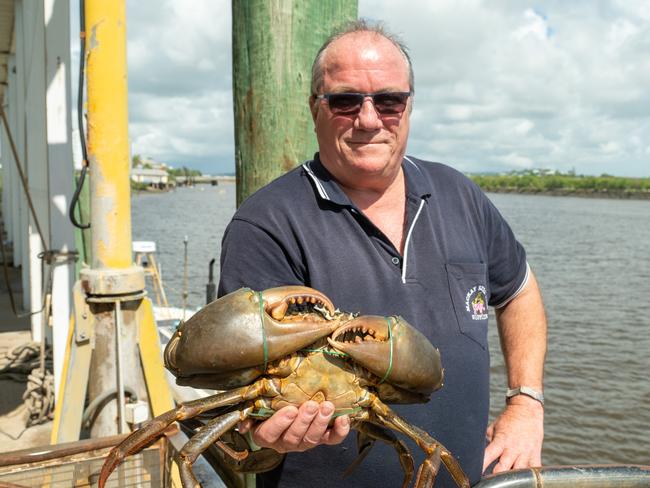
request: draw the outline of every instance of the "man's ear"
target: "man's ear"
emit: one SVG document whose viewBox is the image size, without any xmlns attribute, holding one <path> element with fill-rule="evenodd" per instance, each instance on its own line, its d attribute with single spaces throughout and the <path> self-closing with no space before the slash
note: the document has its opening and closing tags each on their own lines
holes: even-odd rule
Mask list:
<svg viewBox="0 0 650 488">
<path fill-rule="evenodd" d="M 319 100 L 313 95 L 309 97 L 309 103 L 310 109 L 314 123 L 316 122 L 316 119 L 318 111 L 318 105 Z"/>
</svg>

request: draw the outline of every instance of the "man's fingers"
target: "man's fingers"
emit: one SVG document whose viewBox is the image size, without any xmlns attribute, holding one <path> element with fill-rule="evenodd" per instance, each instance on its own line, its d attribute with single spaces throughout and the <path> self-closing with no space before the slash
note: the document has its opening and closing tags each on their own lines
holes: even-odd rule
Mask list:
<svg viewBox="0 0 650 488">
<path fill-rule="evenodd" d="M 239 423 L 238 428 L 239 433 L 243 435 L 244 435 L 250 431 L 253 426 L 254 426 L 255 422 L 253 419 L 247 418 Z"/>
<path fill-rule="evenodd" d="M 329 422 L 334 411 L 335 407 L 331 402 L 325 401 L 318 406 L 318 411 L 305 434 L 302 440 L 306 447 L 313 447 L 322 443 L 323 441 L 323 437 L 327 430 Z"/>
<path fill-rule="evenodd" d="M 516 457 L 507 450 L 504 450 L 499 459 L 499 462 L 494 466 L 493 473 L 498 473 L 510 470 L 512 469 L 515 462 Z"/>
<path fill-rule="evenodd" d="M 503 454 L 504 447 L 501 443 L 497 441 L 493 441 L 486 447 L 484 455 L 483 472 L 496 460 Z"/>
<path fill-rule="evenodd" d="M 313 401 L 307 401 L 298 408 L 291 406 L 282 408 L 271 417 L 261 423 L 257 423 L 244 421 L 240 423 L 240 432 L 245 434 L 250 429 L 253 433 L 253 441 L 261 447 L 269 447 L 279 452 L 303 451 L 321 444 L 338 444 L 346 437 L 350 429 L 350 422 L 347 416 L 336 418 L 331 428 L 327 428 L 335 409 L 335 405 L 328 401 L 319 404 Z"/>
<path fill-rule="evenodd" d="M 349 417 L 345 415 L 336 418 L 331 428 L 327 430 L 322 439 L 322 443 L 330 445 L 335 445 L 341 443 L 345 438 L 348 434 L 350 430 L 350 426 Z"/>
<path fill-rule="evenodd" d="M 259 424 L 253 433 L 253 439 L 256 444 L 262 447 L 269 447 L 277 441 L 293 423 L 298 415 L 298 409 L 293 406 L 288 406 L 281 409 L 270 418 Z"/>
<path fill-rule="evenodd" d="M 307 401 L 300 406 L 297 417 L 295 419 L 284 433 L 282 437 L 286 448 L 291 450 L 298 449 L 302 442 L 304 437 L 319 411 L 319 404 L 313 401 Z"/>
<path fill-rule="evenodd" d="M 494 431 L 494 423 L 492 423 L 487 427 L 486 432 L 486 438 L 490 443 L 493 439 Z"/>
<path fill-rule="evenodd" d="M 539 465 L 535 463 L 530 460 L 527 457 L 523 456 L 519 456 L 514 462 L 511 467 L 510 469 L 522 469 L 527 468 L 531 466 L 537 466 Z"/>
</svg>

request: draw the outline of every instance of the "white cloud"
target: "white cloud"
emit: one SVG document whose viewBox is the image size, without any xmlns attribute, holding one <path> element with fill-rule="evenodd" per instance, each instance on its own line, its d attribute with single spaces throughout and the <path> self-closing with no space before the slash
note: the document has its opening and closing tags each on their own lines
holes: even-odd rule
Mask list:
<svg viewBox="0 0 650 488">
<path fill-rule="evenodd" d="M 531 8 L 529 8 L 524 11 L 523 16 L 525 20 L 524 24 L 519 27 L 513 32 L 513 36 L 516 40 L 521 41 L 528 36 L 532 36 L 540 40 L 544 41 L 548 39 L 550 35 L 550 30 L 545 18 L 545 17 Z"/>
<path fill-rule="evenodd" d="M 492 158 L 495 159 L 499 159 L 505 163 L 513 167 L 518 168 L 523 168 L 528 169 L 533 167 L 533 160 L 525 156 L 520 155 L 516 153 L 510 153 L 506 155 L 499 158 Z"/>
<path fill-rule="evenodd" d="M 449 119 L 458 121 L 463 120 L 467 120 L 471 118 L 473 113 L 472 107 L 468 105 L 452 104 L 454 105 L 448 105 L 445 109 L 446 114 Z"/>
<path fill-rule="evenodd" d="M 611 141 L 604 143 L 600 144 L 600 148 L 602 152 L 610 154 L 615 153 L 617 153 L 621 151 L 621 146 L 618 142 L 612 141 Z"/>
<path fill-rule="evenodd" d="M 521 135 L 525 135 L 527 134 L 534 128 L 535 124 L 529 120 L 528 119 L 524 119 L 516 124 L 513 128 L 513 132 L 516 134 Z"/>
<path fill-rule="evenodd" d="M 554 0 L 512 2 L 504 0 L 412 0 L 407 3 L 384 0 L 360 0 L 360 16 L 387 21 L 389 29 L 401 35 L 410 47 L 416 74 L 416 94 L 408 152 L 423 158 L 447 162 L 465 171 L 495 171 L 526 167 L 550 167 L 590 174 L 650 175 L 650 90 L 650 3 L 645 0 L 562 1 Z M 234 171 L 234 146 L 231 87 L 230 1 L 193 0 L 189 9 L 185 2 L 141 0 L 128 3 L 130 109 L 133 152 L 177 163 L 199 166 L 205 171 Z"/>
<path fill-rule="evenodd" d="M 425 0 L 396 5 L 390 2 L 361 0 L 360 10 L 373 12 L 372 17 L 390 19 L 390 27 L 401 33 L 410 47 L 415 68 L 417 92 L 409 151 L 425 158 L 444 161 L 466 171 L 491 171 L 526 166 L 547 167 L 593 174 L 604 172 L 641 176 L 650 174 L 650 164 L 643 149 L 650 140 L 650 96 L 646 87 L 650 84 L 650 25 L 643 17 L 647 12 L 644 2 L 636 2 L 630 7 L 623 2 L 520 2 L 469 2 L 437 1 L 434 9 Z"/>
</svg>

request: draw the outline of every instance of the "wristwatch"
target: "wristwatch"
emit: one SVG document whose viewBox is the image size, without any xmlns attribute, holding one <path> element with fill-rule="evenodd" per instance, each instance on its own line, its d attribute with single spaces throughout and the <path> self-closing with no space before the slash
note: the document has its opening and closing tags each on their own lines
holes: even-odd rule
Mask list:
<svg viewBox="0 0 650 488">
<path fill-rule="evenodd" d="M 544 406 L 544 397 L 543 393 L 532 388 L 525 386 L 521 386 L 511 389 L 507 389 L 506 394 L 506 400 L 515 396 L 520 395 L 525 395 L 539 402 Z"/>
</svg>

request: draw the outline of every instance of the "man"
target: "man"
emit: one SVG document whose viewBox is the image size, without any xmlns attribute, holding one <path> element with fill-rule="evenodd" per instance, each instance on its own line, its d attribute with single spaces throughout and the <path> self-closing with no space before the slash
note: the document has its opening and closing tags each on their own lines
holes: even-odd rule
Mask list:
<svg viewBox="0 0 650 488">
<path fill-rule="evenodd" d="M 522 248 L 496 209 L 475 185 L 451 168 L 405 156 L 413 98 L 413 73 L 405 47 L 381 29 L 359 22 L 325 43 L 314 63 L 310 105 L 320 150 L 314 159 L 278 179 L 249 198 L 236 213 L 223 238 L 220 296 L 244 286 L 258 290 L 288 284 L 305 284 L 326 293 L 341 310 L 383 315 L 399 314 L 424 333 L 440 350 L 445 373 L 445 386 L 425 405 L 394 406 L 397 412 L 441 441 L 457 458 L 474 484 L 486 467 L 496 461 L 494 472 L 542 464 L 540 457 L 543 434 L 543 407 L 540 397 L 546 344 L 546 323 L 540 294 Z M 357 455 L 353 436 L 348 436 L 349 419 L 339 416 L 328 429 L 334 405 L 309 401 L 298 408 L 286 407 L 263 423 L 246 422 L 241 430 L 250 431 L 256 444 L 289 453 L 281 467 L 257 478 L 261 486 L 400 486 L 403 475 L 394 450 L 378 442 L 361 465 L 346 479 L 341 474 Z M 489 379 L 486 303 L 494 305 L 511 388 L 525 387 L 511 394 L 502 413 L 488 429 Z M 436 486 L 454 486 L 443 468 Z M 418 464 L 423 458 L 417 447 L 410 445 Z"/>
</svg>

